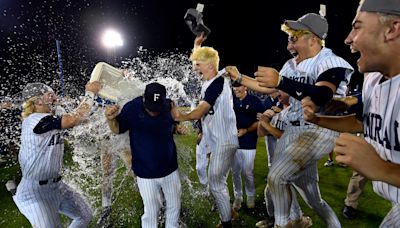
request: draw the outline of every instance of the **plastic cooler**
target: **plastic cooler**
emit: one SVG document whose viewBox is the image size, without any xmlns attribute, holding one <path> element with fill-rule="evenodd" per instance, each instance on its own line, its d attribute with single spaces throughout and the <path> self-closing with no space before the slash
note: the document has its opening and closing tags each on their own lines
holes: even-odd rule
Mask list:
<svg viewBox="0 0 400 228">
<path fill-rule="evenodd" d="M 103 88 L 99 91 L 98 96 L 105 100 L 114 102 L 115 103 L 120 103 L 125 100 L 129 100 L 142 94 L 143 91 L 141 83 L 138 81 L 127 80 L 121 70 L 114 67 L 108 64 L 103 62 L 98 62 L 92 72 L 90 81 L 99 81 Z"/>
</svg>

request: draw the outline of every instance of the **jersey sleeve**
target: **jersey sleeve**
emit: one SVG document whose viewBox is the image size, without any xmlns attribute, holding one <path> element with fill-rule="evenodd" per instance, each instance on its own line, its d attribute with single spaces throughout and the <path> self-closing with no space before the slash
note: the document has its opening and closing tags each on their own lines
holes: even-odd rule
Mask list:
<svg viewBox="0 0 400 228">
<path fill-rule="evenodd" d="M 52 130 L 59 130 L 61 129 L 61 125 L 62 117 L 61 117 L 49 115 L 44 117 L 43 117 L 34 128 L 33 131 L 36 134 L 42 134 L 48 132 Z"/>
<path fill-rule="evenodd" d="M 328 56 L 330 57 L 325 57 L 318 65 L 316 75 L 317 73 L 318 77 L 317 81 L 320 81 L 319 78 L 321 74 L 333 68 L 341 68 L 345 69 L 344 74 L 344 79 L 343 79 L 347 84 L 350 80 L 350 78 L 354 70 L 350 64 L 342 58 L 337 56 Z"/>
<path fill-rule="evenodd" d="M 215 102 L 223 90 L 224 80 L 222 77 L 218 77 L 220 78 L 215 79 L 206 90 L 205 92 L 204 99 L 202 99 L 212 106 L 216 103 Z"/>
<path fill-rule="evenodd" d="M 118 120 L 119 129 L 119 133 L 121 134 L 127 131 L 131 125 L 130 120 L 131 120 L 130 116 L 131 112 L 131 107 L 130 103 L 126 103 L 128 104 L 124 105 L 121 111 L 116 118 L 117 122 Z"/>
</svg>

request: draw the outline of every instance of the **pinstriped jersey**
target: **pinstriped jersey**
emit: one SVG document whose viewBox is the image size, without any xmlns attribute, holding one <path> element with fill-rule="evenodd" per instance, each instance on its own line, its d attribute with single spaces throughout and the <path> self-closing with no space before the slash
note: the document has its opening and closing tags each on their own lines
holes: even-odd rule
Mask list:
<svg viewBox="0 0 400 228">
<path fill-rule="evenodd" d="M 234 145 L 238 145 L 237 131 L 236 124 L 236 119 L 233 107 L 233 97 L 230 84 L 230 78 L 226 77 L 222 77 L 223 72 L 219 71 L 217 76 L 209 80 L 203 82 L 201 90 L 201 98 L 203 101 L 207 89 L 211 84 L 215 80 L 220 77 L 224 78 L 223 88 L 221 93 L 216 100 L 215 103 L 210 110 L 206 115 L 202 117 L 201 121 L 203 133 L 203 137 L 200 143 L 209 148 L 213 149 L 217 146 L 232 144 Z"/>
<path fill-rule="evenodd" d="M 362 94 L 363 104 L 363 113 L 364 135 L 365 139 L 373 146 L 381 158 L 386 161 L 390 161 L 391 163 L 400 164 L 400 133 L 399 129 L 400 115 L 400 75 L 398 75 L 392 79 L 384 81 L 382 74 L 378 73 L 369 73 L 365 78 Z M 396 187 L 380 181 L 373 181 L 373 185 L 374 191 L 383 197 L 393 202 L 398 203 L 400 202 L 400 189 Z"/>
<path fill-rule="evenodd" d="M 309 84 L 314 85 L 321 74 L 326 71 L 330 69 L 339 67 L 347 69 L 345 77 L 345 80 L 341 82 L 337 89 L 336 94 L 342 96 L 346 95 L 347 85 L 350 81 L 350 78 L 353 72 L 352 66 L 342 58 L 334 54 L 331 49 L 327 48 L 323 48 L 317 55 L 311 58 L 306 59 L 302 61 L 297 65 L 294 57 L 285 63 L 280 72 L 280 75 L 305 84 Z M 290 108 L 288 114 L 288 118 L 289 122 L 296 121 L 304 122 L 303 112 L 302 107 L 300 101 L 290 96 Z"/>
<path fill-rule="evenodd" d="M 33 130 L 40 120 L 46 116 L 51 115 L 48 113 L 33 113 L 23 120 L 22 126 L 21 143 L 19 154 L 19 161 L 23 177 L 27 179 L 38 180 L 45 180 L 58 177 L 61 171 L 63 158 L 64 144 L 63 138 L 60 130 L 51 130 L 42 134 L 37 134 L 33 132 Z"/>
<path fill-rule="evenodd" d="M 289 106 L 285 108 L 279 113 L 275 114 L 271 120 L 271 126 L 272 126 L 282 131 L 286 131 L 285 130 L 288 124 L 287 116 L 289 109 L 290 106 Z"/>
</svg>

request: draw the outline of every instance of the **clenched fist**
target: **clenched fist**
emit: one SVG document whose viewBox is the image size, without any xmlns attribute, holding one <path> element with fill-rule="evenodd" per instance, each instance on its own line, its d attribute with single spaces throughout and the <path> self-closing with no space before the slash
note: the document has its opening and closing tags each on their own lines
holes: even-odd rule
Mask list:
<svg viewBox="0 0 400 228">
<path fill-rule="evenodd" d="M 107 107 L 106 108 L 105 115 L 107 119 L 108 120 L 112 120 L 116 118 L 116 117 L 119 113 L 119 106 L 117 105 L 112 105 Z"/>
</svg>

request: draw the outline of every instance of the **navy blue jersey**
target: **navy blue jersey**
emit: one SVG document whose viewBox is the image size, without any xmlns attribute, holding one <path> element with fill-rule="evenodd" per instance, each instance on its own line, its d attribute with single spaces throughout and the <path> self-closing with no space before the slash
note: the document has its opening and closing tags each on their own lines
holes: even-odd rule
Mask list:
<svg viewBox="0 0 400 228">
<path fill-rule="evenodd" d="M 164 177 L 170 174 L 178 168 L 176 146 L 173 137 L 173 129 L 174 121 L 170 112 L 170 108 L 165 109 L 157 116 L 152 117 L 145 111 L 143 104 L 142 96 L 136 98 L 124 105 L 124 106 L 117 118 L 120 134 L 129 130 L 130 142 L 132 157 L 132 169 L 137 176 L 143 178 L 159 178 Z"/>
<path fill-rule="evenodd" d="M 264 113 L 264 107 L 261 102 L 259 98 L 253 95 L 247 94 L 245 98 L 242 100 L 234 96 L 234 109 L 236 116 L 236 123 L 237 129 L 245 128 L 246 129 L 250 127 L 253 123 L 257 121 L 257 113 Z M 255 149 L 256 147 L 258 135 L 257 137 L 257 131 L 252 131 L 238 138 L 239 140 L 240 149 Z"/>
</svg>

